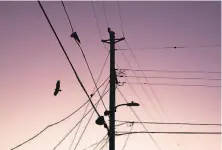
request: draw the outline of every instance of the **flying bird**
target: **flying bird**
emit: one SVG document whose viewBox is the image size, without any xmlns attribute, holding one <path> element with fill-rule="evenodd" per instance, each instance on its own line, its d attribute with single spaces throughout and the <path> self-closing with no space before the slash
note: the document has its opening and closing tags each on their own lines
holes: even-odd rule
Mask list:
<svg viewBox="0 0 222 150">
<path fill-rule="evenodd" d="M 79 43 L 81 43 L 79 38 L 76 32 L 74 32 L 71 34 L 71 38 L 72 37 Z"/>
<path fill-rule="evenodd" d="M 61 91 L 62 91 L 60 88 L 60 80 L 58 80 L 56 84 L 56 87 L 54 92 L 54 96 L 55 96 Z"/>
</svg>

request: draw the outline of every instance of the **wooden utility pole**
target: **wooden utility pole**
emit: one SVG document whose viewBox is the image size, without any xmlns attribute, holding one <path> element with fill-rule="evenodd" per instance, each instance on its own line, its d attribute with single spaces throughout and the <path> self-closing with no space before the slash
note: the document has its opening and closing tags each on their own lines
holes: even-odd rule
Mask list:
<svg viewBox="0 0 222 150">
<path fill-rule="evenodd" d="M 109 110 L 110 111 L 109 118 L 110 122 L 109 123 L 109 150 L 115 150 L 115 90 L 116 78 L 117 80 L 115 69 L 115 43 L 116 43 L 125 39 L 124 37 L 119 39 L 115 39 L 115 32 L 111 31 L 111 30 L 109 27 L 108 30 L 110 38 L 109 40 L 102 40 L 102 42 L 109 43 L 110 45 L 110 96 L 109 94 L 110 99 L 110 103 Z"/>
</svg>

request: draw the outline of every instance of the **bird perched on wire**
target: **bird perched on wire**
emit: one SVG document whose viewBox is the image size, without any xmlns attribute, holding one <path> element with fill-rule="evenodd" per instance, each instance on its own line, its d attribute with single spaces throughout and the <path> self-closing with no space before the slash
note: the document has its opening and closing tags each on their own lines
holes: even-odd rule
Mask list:
<svg viewBox="0 0 222 150">
<path fill-rule="evenodd" d="M 62 91 L 60 88 L 60 80 L 58 80 L 56 84 L 56 87 L 54 92 L 54 96 L 55 96 L 61 91 Z"/>
<path fill-rule="evenodd" d="M 71 34 L 71 38 L 72 36 L 77 42 L 81 44 L 80 40 L 76 32 L 74 32 Z"/>
</svg>

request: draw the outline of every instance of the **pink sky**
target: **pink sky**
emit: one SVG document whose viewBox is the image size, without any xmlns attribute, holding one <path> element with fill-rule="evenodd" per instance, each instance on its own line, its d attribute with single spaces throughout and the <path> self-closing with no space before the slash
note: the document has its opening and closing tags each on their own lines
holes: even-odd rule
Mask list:
<svg viewBox="0 0 222 150">
<path fill-rule="evenodd" d="M 1 47 L 0 52 L 1 56 L 0 63 L 2 88 L 0 92 L 0 117 L 2 118 L 0 131 L 1 135 L 0 150 L 6 150 L 10 149 L 33 136 L 48 125 L 57 121 L 68 115 L 84 103 L 87 99 L 77 80 L 37 2 L 0 2 L 0 43 Z M 194 48 L 195 46 L 208 45 L 221 45 L 221 2 L 153 2 L 120 2 L 121 12 L 125 37 L 129 43 L 142 69 L 179 70 L 190 70 L 221 71 L 221 47 Z M 221 123 L 221 88 L 162 86 L 152 85 L 153 89 L 165 110 L 164 115 L 148 85 L 143 85 L 163 117 L 162 121 L 139 85 L 132 84 L 152 119 L 146 113 L 142 106 L 134 109 L 142 121 L 213 123 Z M 79 36 L 85 53 L 96 80 L 107 55 L 99 36 L 92 8 L 91 2 L 74 2 L 65 2 L 73 25 Z M 71 30 L 61 2 L 42 2 L 47 13 L 86 89 L 91 94 L 94 86 L 79 48 L 70 37 Z M 220 135 L 172 135 L 157 134 L 152 135 L 163 150 L 220 150 Z M 78 113 L 66 121 L 48 130 L 32 141 L 17 149 L 26 150 L 51 150 L 78 121 L 81 117 L 84 109 L 81 109 Z M 104 128 L 95 124 L 96 115 L 94 115 L 78 148 L 80 150 L 101 139 L 107 133 Z M 104 2 L 109 26 L 115 32 L 117 38 L 122 37 L 121 24 L 119 17 L 117 2 Z M 145 150 L 150 149 L 154 150 L 158 149 L 147 134 L 130 135 L 130 137 L 125 150 Z M 145 125 L 149 131 L 202 131 L 217 132 L 221 131 L 220 127 L 209 127 L 154 125 Z M 200 80 L 202 81 L 190 80 L 148 79 L 152 83 L 197 84 L 220 85 L 220 81 Z M 102 2 L 94 2 L 102 38 L 107 39 L 108 35 Z M 178 74 L 170 73 L 166 74 L 145 72 L 146 76 L 193 77 L 220 78 L 220 74 L 194 74 L 182 73 Z M 136 62 L 129 51 L 116 51 L 116 63 L 123 69 L 129 68 L 121 53 L 124 52 L 133 69 L 138 69 Z M 120 107 L 115 115 L 117 120 L 137 120 L 128 107 Z M 119 88 L 129 101 L 139 102 L 127 83 Z M 192 48 L 159 50 L 142 50 L 139 48 L 150 47 L 166 47 L 168 46 L 186 46 Z M 56 149 L 61 150 L 68 149 L 76 130 Z M 61 81 L 62 91 L 56 98 L 53 94 L 57 79 Z M 116 137 L 116 150 L 120 150 L 124 144 L 126 136 Z M 109 65 L 107 63 L 99 85 L 109 76 Z M 117 104 L 126 103 L 117 90 L 116 99 Z M 124 131 L 129 131 L 130 127 L 124 125 L 115 130 Z M 140 125 L 135 125 L 133 131 L 145 131 Z M 104 107 L 100 104 L 98 108 L 99 113 L 103 115 Z M 103 100 L 108 108 L 109 98 L 107 94 Z M 87 117 L 79 130 L 82 131 L 89 117 Z M 119 47 L 127 48 L 125 42 L 120 42 Z M 138 82 L 133 78 L 127 78 L 131 82 Z M 126 71 L 128 76 L 134 73 Z M 99 98 L 95 95 L 94 102 Z M 125 82 L 124 78 L 118 79 Z M 138 71 L 136 75 L 142 75 Z M 142 78 L 140 82 L 146 82 Z"/>
</svg>

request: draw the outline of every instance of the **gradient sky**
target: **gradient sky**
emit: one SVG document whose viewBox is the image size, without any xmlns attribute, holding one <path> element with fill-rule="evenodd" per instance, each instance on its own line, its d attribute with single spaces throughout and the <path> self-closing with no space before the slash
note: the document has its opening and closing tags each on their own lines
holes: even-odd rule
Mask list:
<svg viewBox="0 0 222 150">
<path fill-rule="evenodd" d="M 1 138 L 0 150 L 7 150 L 30 138 L 48 125 L 57 121 L 68 115 L 76 109 L 88 99 L 82 90 L 67 60 L 37 2 L 6 2 L 0 1 L 0 57 L 1 83 L 0 98 Z M 142 69 L 179 70 L 190 70 L 221 71 L 221 47 L 194 48 L 195 46 L 208 45 L 221 45 L 221 2 L 154 2 L 143 2 L 120 2 L 124 33 Z M 142 121 L 184 122 L 205 123 L 221 123 L 221 99 L 220 88 L 198 87 L 160 86 L 154 85 L 152 86 L 164 109 L 163 113 L 148 85 L 144 85 L 149 95 L 162 115 L 162 120 L 139 85 L 132 85 L 142 101 L 144 105 L 134 109 Z M 73 25 L 79 36 L 85 53 L 95 78 L 97 79 L 102 66 L 108 53 L 101 42 L 92 8 L 91 2 L 70 2 L 65 2 Z M 94 86 L 79 48 L 70 36 L 71 30 L 61 2 L 42 2 L 45 9 L 52 23 L 84 85 L 90 94 Z M 220 135 L 170 135 L 156 134 L 152 136 L 163 150 L 220 150 Z M 82 116 L 84 109 L 81 109 L 78 113 L 66 121 L 49 129 L 34 140 L 17 149 L 21 150 L 51 150 L 78 121 Z M 78 148 L 80 150 L 101 139 L 107 133 L 104 128 L 95 124 L 96 115 L 94 115 Z M 117 1 L 104 2 L 109 26 L 115 32 L 117 38 L 122 37 L 121 23 L 119 17 Z M 125 148 L 127 150 L 147 150 L 158 150 L 147 134 L 139 134 L 131 135 Z M 146 125 L 149 131 L 221 131 L 220 127 L 207 127 L 156 125 Z M 152 83 L 197 84 L 220 85 L 220 81 L 200 80 L 191 80 L 148 79 Z M 102 38 L 107 40 L 108 34 L 102 2 L 94 2 Z M 220 78 L 221 74 L 155 73 L 145 72 L 146 76 L 191 77 Z M 129 51 L 116 51 L 116 63 L 122 68 L 129 68 L 121 53 L 125 54 L 133 69 L 138 69 L 136 62 Z M 116 113 L 116 119 L 123 120 L 137 120 L 128 107 L 121 107 Z M 129 101 L 139 102 L 127 83 L 119 88 Z M 76 130 L 56 149 L 61 150 L 68 149 Z M 177 49 L 155 49 L 143 50 L 149 47 L 166 47 L 168 46 L 185 46 L 191 48 Z M 126 136 L 116 137 L 116 150 L 120 150 L 123 146 Z M 62 92 L 55 97 L 53 93 L 57 79 L 61 81 Z M 109 64 L 107 64 L 99 84 L 103 82 L 109 75 Z M 118 91 L 115 99 L 117 104 L 125 103 Z M 130 127 L 123 125 L 115 130 L 124 131 L 129 131 Z M 133 131 L 145 131 L 140 125 L 134 125 Z M 108 108 L 109 98 L 107 94 L 103 99 Z M 98 110 L 101 115 L 104 111 L 104 107 L 99 105 Z M 118 44 L 122 48 L 127 48 L 125 41 Z M 131 82 L 138 82 L 132 78 L 127 78 Z M 145 107 L 152 118 L 146 115 Z M 89 116 L 83 121 L 84 126 Z M 134 75 L 127 71 L 126 75 Z M 99 98 L 96 94 L 94 102 Z M 119 81 L 126 81 L 122 77 Z M 138 71 L 136 75 L 142 75 Z M 80 131 L 85 127 L 81 126 Z"/>
</svg>

